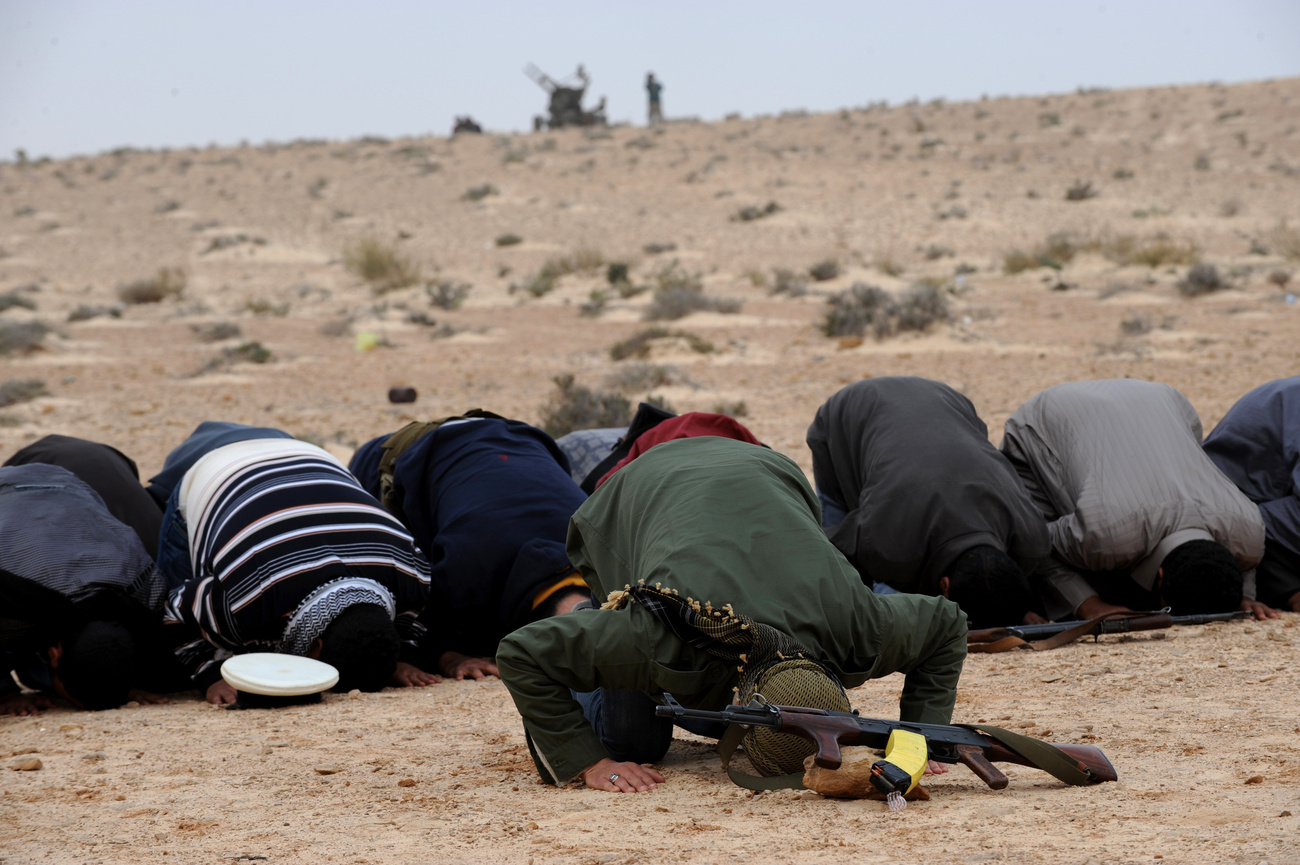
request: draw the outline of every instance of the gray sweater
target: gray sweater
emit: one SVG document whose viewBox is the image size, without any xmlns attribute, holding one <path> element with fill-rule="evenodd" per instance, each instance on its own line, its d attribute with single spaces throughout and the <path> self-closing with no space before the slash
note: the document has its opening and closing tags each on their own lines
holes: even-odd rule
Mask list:
<svg viewBox="0 0 1300 865">
<path fill-rule="evenodd" d="M 1206 456 L 1200 446 L 1202 427 L 1194 408 L 1182 394 L 1168 385 L 1125 379 L 1065 383 L 1040 392 L 1017 409 L 1006 424 L 1002 451 L 1012 462 L 1048 521 L 1056 565 L 1046 574 L 1048 613 L 1060 617 L 1097 593 L 1078 571 L 1126 571 L 1141 587 L 1151 590 L 1166 554 L 1190 540 L 1214 540 L 1229 549 L 1246 575 L 1245 597 L 1254 598 L 1253 569 L 1263 555 L 1264 527 L 1257 508 Z"/>
<path fill-rule="evenodd" d="M 960 554 L 976 546 L 990 546 L 1007 553 L 1027 571 L 1035 570 L 1051 551 L 1045 522 L 1010 464 L 988 441 L 987 429 L 968 398 L 943 383 L 915 377 L 880 377 L 851 384 L 830 397 L 820 408 L 807 434 L 818 490 L 850 511 L 842 523 L 826 530 L 831 542 L 870 580 L 884 582 L 902 591 L 938 595 L 938 580 Z"/>
</svg>

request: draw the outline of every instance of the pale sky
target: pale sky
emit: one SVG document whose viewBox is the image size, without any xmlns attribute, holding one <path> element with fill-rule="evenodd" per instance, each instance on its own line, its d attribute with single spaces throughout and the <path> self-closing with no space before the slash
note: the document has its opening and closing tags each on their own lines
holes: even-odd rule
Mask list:
<svg viewBox="0 0 1300 865">
<path fill-rule="evenodd" d="M 1120 88 L 1215 81 L 1230 82 L 1300 75 L 1300 0 L 1138 0 L 1083 3 L 1040 0 L 837 2 L 775 0 L 646 2 L 554 0 L 438 3 L 409 0 L 287 0 L 198 2 L 194 0 L 0 0 L 0 160 L 22 147 L 32 157 L 98 153 L 120 146 L 153 148 L 317 138 L 446 134 L 456 114 L 471 114 L 490 131 L 522 131 L 545 106 L 545 96 L 521 71 L 530 60 L 558 78 L 583 62 L 593 79 L 588 102 L 607 95 L 611 121 L 645 122 L 645 72 L 653 70 L 662 82 L 665 114 L 716 119 L 735 111 L 747 116 L 799 109 L 826 111 L 878 101 L 1053 93 L 1084 87 Z"/>
</svg>

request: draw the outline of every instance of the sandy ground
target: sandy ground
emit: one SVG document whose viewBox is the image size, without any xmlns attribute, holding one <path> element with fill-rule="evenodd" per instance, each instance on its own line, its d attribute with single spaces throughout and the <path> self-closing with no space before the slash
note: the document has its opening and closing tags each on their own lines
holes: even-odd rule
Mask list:
<svg viewBox="0 0 1300 865">
<path fill-rule="evenodd" d="M 1129 376 L 1170 382 L 1189 396 L 1208 430 L 1249 387 L 1300 370 L 1300 310 L 1268 276 L 1298 269 L 1285 253 L 1300 223 L 1300 81 L 1108 92 L 608 130 L 391 141 L 303 142 L 239 148 L 117 153 L 0 167 L 0 288 L 36 304 L 0 313 L 2 321 L 40 320 L 54 328 L 37 351 L 0 356 L 0 380 L 41 379 L 49 395 L 0 410 L 0 454 L 54 431 L 110 442 L 135 458 L 146 478 L 203 418 L 277 426 L 346 454 L 356 443 L 406 422 L 479 406 L 537 422 L 561 372 L 589 386 L 645 397 L 608 347 L 638 331 L 649 295 L 610 299 L 599 317 L 580 316 L 578 306 L 604 285 L 603 270 L 567 275 L 541 299 L 517 291 L 547 260 L 586 251 L 629 264 L 639 284 L 673 261 L 702 276 L 707 294 L 743 300 L 739 314 L 698 313 L 670 325 L 714 342 L 708 355 L 661 343 L 651 357 L 669 383 L 651 388 L 679 410 L 739 409 L 757 436 L 810 469 L 803 433 L 820 401 L 863 375 L 919 374 L 947 381 L 971 396 L 997 442 L 1013 408 L 1041 388 L 1069 379 Z M 651 794 L 626 797 L 538 786 L 510 700 L 500 682 L 454 683 L 276 712 L 227 713 L 182 695 L 169 706 L 0 720 L 0 862 L 268 861 L 273 862 L 721 862 L 741 855 L 755 861 L 1300 862 L 1300 706 L 1295 621 L 1291 614 L 1271 623 L 1216 626 L 1070 647 L 1044 655 L 969 658 L 955 720 L 996 722 L 1059 741 L 1092 741 L 1111 755 L 1122 781 L 1079 791 L 1016 767 L 1008 791 L 990 792 L 962 767 L 932 784 L 934 799 L 890 816 L 879 803 L 827 801 L 811 793 L 751 795 L 728 784 L 706 742 L 681 735 L 662 767 L 670 781 Z M 860 280 L 896 291 L 927 277 L 948 288 L 953 320 L 921 335 L 839 342 L 819 332 L 827 296 Z M 421 285 L 378 294 L 344 269 L 344 248 L 367 235 L 398 248 L 434 280 L 474 285 L 462 309 L 433 309 Z M 1176 290 L 1187 266 L 1122 265 L 1105 254 L 1130 235 L 1138 244 L 1161 236 L 1196 247 L 1233 287 L 1190 300 Z M 188 279 L 181 297 L 69 323 L 76 307 L 115 305 L 118 285 L 180 267 Z M 1040 245 L 1052 233 L 1068 232 L 1086 249 L 1063 267 L 1004 274 L 1003 254 Z M 800 271 L 831 257 L 844 272 L 798 298 L 769 295 L 773 268 Z M 853 704 L 870 715 L 894 714 L 898 678 L 856 689 Z M 205 366 L 250 339 L 271 350 L 270 362 Z M 201 341 L 193 326 L 232 321 L 242 333 L 218 344 Z M 385 391 L 396 384 L 419 389 L 416 405 L 390 406 Z M 730 219 L 742 206 L 781 207 L 755 222 Z M 1065 190 L 1089 180 L 1099 195 L 1071 203 Z M 39 772 L 6 768 L 27 754 L 43 762 Z M 357 334 L 375 334 L 381 347 L 358 352 Z M 476 202 L 462 196 L 483 183 L 498 191 Z M 455 332 L 409 322 L 416 313 Z M 497 247 L 506 232 L 524 242 Z"/>
</svg>

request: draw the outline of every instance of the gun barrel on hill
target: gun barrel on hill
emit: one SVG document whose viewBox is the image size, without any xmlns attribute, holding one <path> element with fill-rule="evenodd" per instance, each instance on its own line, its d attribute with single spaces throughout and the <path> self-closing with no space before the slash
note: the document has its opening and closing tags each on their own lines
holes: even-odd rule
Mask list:
<svg viewBox="0 0 1300 865">
<path fill-rule="evenodd" d="M 831 770 L 841 766 L 841 745 L 859 745 L 884 749 L 893 730 L 904 730 L 925 736 L 931 761 L 964 764 L 992 789 L 1006 788 L 1009 779 L 992 763 L 1005 762 L 1041 768 L 1068 784 L 1079 786 L 1118 780 L 1115 769 L 1100 748 L 1081 744 L 1049 744 L 994 727 L 958 725 L 940 725 L 867 718 L 857 714 L 790 706 L 777 706 L 758 699 L 745 706 L 733 705 L 718 711 L 691 709 L 683 706 L 667 693 L 655 714 L 677 720 L 697 720 L 766 727 L 809 740 L 816 746 L 815 764 Z"/>
</svg>

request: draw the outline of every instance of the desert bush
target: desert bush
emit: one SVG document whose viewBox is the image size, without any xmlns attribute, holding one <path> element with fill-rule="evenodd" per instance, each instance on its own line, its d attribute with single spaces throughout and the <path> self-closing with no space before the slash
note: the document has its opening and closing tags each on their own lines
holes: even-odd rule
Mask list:
<svg viewBox="0 0 1300 865">
<path fill-rule="evenodd" d="M 758 220 L 779 212 L 782 208 L 774 201 L 769 201 L 764 207 L 751 206 L 745 206 L 732 215 L 731 221 L 736 222 L 746 222 Z"/>
<path fill-rule="evenodd" d="M 8 291 L 10 292 L 0 293 L 0 312 L 6 311 L 12 308 L 19 308 L 31 310 L 36 310 L 36 305 L 34 301 L 16 291 Z"/>
<path fill-rule="evenodd" d="M 1292 277 L 1292 272 L 1281 269 L 1276 269 L 1268 274 L 1267 280 L 1276 286 L 1280 289 L 1284 289 L 1290 281 Z"/>
<path fill-rule="evenodd" d="M 769 281 L 766 272 L 755 267 L 751 267 L 744 272 L 743 276 L 749 280 L 751 285 L 756 288 L 769 288 Z M 787 273 L 791 271 L 781 271 Z"/>
<path fill-rule="evenodd" d="M 625 299 L 629 299 L 652 289 L 651 285 L 644 284 L 634 284 L 627 282 L 615 286 L 620 298 Z"/>
<path fill-rule="evenodd" d="M 462 200 L 477 202 L 489 196 L 500 194 L 498 189 L 490 184 L 486 183 L 479 186 L 472 187 L 465 192 L 462 196 Z"/>
<path fill-rule="evenodd" d="M 926 331 L 935 323 L 946 322 L 950 319 L 946 297 L 937 285 L 927 283 L 917 283 L 906 290 L 899 299 L 896 305 L 894 329 L 898 331 Z"/>
<path fill-rule="evenodd" d="M 672 330 L 661 327 L 653 327 L 641 331 L 629 338 L 619 342 L 610 348 L 610 355 L 613 360 L 618 361 L 631 358 L 644 359 L 649 356 L 652 345 L 656 340 L 673 338 L 683 340 L 691 351 L 704 354 L 713 352 L 716 348 L 712 343 L 695 334 L 686 331 Z"/>
<path fill-rule="evenodd" d="M 737 299 L 712 297 L 704 294 L 700 275 L 688 273 L 676 259 L 654 275 L 656 286 L 653 299 L 644 314 L 645 320 L 676 320 L 693 312 L 705 310 L 723 313 L 738 313 L 743 303 Z"/>
<path fill-rule="evenodd" d="M 50 329 L 43 323 L 38 321 L 13 322 L 0 321 L 0 355 L 31 352 L 37 348 Z"/>
<path fill-rule="evenodd" d="M 1068 263 L 1077 255 L 1081 248 L 1080 244 L 1068 233 L 1058 232 L 1050 235 L 1041 243 L 1028 252 L 1021 250 L 1014 250 L 1004 255 L 1003 264 L 1004 272 L 1009 275 L 1040 267 L 1048 267 L 1058 270 Z"/>
<path fill-rule="evenodd" d="M 653 242 L 643 245 L 643 252 L 648 255 L 655 255 L 667 252 L 675 251 L 677 247 L 675 243 L 669 242 Z"/>
<path fill-rule="evenodd" d="M 856 282 L 850 288 L 832 295 L 827 301 L 829 307 L 823 327 L 825 334 L 832 337 L 845 336 L 862 336 L 870 327 L 879 339 L 890 331 L 895 302 L 893 296 L 883 288 Z"/>
<path fill-rule="evenodd" d="M 277 304 L 263 298 L 249 298 L 245 303 L 246 310 L 259 317 L 264 316 L 285 317 L 291 309 L 289 303 Z"/>
<path fill-rule="evenodd" d="M 385 244 L 373 237 L 365 237 L 345 248 L 343 260 L 347 270 L 371 285 L 374 290 L 381 292 L 413 285 L 420 278 L 420 268 L 407 257 L 400 254 L 396 248 Z"/>
<path fill-rule="evenodd" d="M 0 408 L 31 400 L 49 394 L 43 381 L 36 379 L 16 379 L 7 381 L 0 385 Z"/>
<path fill-rule="evenodd" d="M 929 244 L 923 251 L 923 257 L 928 261 L 933 261 L 945 257 L 951 257 L 955 256 L 954 250 L 948 247 L 935 244 Z"/>
<path fill-rule="evenodd" d="M 605 379 L 606 386 L 616 391 L 625 392 L 646 391 L 652 388 L 675 384 L 679 377 L 676 368 L 670 365 L 662 365 L 646 363 L 633 363 L 611 373 Z"/>
<path fill-rule="evenodd" d="M 715 403 L 711 409 L 712 413 L 723 415 L 737 419 L 747 417 L 749 413 L 745 401 L 741 400 L 732 402 L 722 401 Z"/>
<path fill-rule="evenodd" d="M 1300 230 L 1291 228 L 1284 219 L 1277 224 L 1271 233 L 1271 243 L 1277 253 L 1292 261 L 1300 261 Z"/>
<path fill-rule="evenodd" d="M 579 311 L 581 315 L 589 317 L 597 317 L 603 310 L 610 297 L 609 291 L 602 289 L 594 289 L 589 293 L 588 300 L 579 305 Z"/>
<path fill-rule="evenodd" d="M 839 263 L 832 259 L 827 259 L 812 266 L 808 271 L 810 276 L 817 281 L 827 281 L 835 278 L 840 275 Z"/>
<path fill-rule="evenodd" d="M 1098 191 L 1093 188 L 1091 182 L 1085 181 L 1076 181 L 1076 183 L 1067 189 L 1065 197 L 1066 201 L 1081 201 L 1093 198 L 1098 195 Z"/>
<path fill-rule="evenodd" d="M 946 321 L 950 318 L 946 296 L 936 285 L 929 283 L 916 283 L 897 297 L 880 287 L 857 283 L 845 291 L 831 296 L 827 301 L 829 308 L 822 330 L 830 337 L 861 337 L 869 330 L 878 339 L 900 331 L 924 331 L 937 322 Z"/>
<path fill-rule="evenodd" d="M 216 342 L 241 336 L 241 330 L 239 326 L 231 322 L 222 321 L 208 324 L 199 324 L 191 325 L 190 328 L 202 342 Z"/>
<path fill-rule="evenodd" d="M 1135 314 L 1121 320 L 1119 327 L 1122 335 L 1131 337 L 1138 336 L 1148 333 L 1154 328 L 1154 323 L 1151 317 L 1145 314 Z"/>
<path fill-rule="evenodd" d="M 1183 265 L 1194 264 L 1199 258 L 1199 250 L 1192 241 L 1176 242 L 1163 233 L 1154 237 L 1143 240 L 1130 235 L 1122 235 L 1105 239 L 1100 244 L 1101 253 L 1111 261 L 1123 265 L 1141 264 L 1153 268 L 1166 265 Z"/>
<path fill-rule="evenodd" d="M 877 257 L 872 265 L 879 271 L 887 275 L 895 277 L 899 276 L 904 272 L 904 268 L 901 263 L 896 260 L 891 253 L 886 253 Z"/>
<path fill-rule="evenodd" d="M 555 439 L 574 430 L 626 426 L 631 422 L 631 404 L 627 398 L 617 393 L 594 391 L 584 386 L 576 385 L 573 374 L 561 374 L 552 379 L 557 389 L 549 401 L 542 409 L 542 429 Z"/>
<path fill-rule="evenodd" d="M 322 335 L 329 337 L 340 337 L 350 335 L 352 323 L 351 319 L 346 318 L 328 320 L 317 327 L 317 332 Z"/>
<path fill-rule="evenodd" d="M 806 295 L 808 290 L 806 285 L 795 272 L 787 269 L 779 268 L 773 270 L 772 282 L 770 291 L 771 295 L 784 295 L 788 297 L 800 297 Z"/>
<path fill-rule="evenodd" d="M 261 343 L 255 340 L 245 342 L 233 348 L 226 348 L 223 353 L 226 359 L 231 363 L 240 362 L 247 362 L 257 364 L 263 364 L 269 362 L 273 356 L 272 351 Z"/>
<path fill-rule="evenodd" d="M 553 290 L 555 286 L 556 276 L 544 266 L 543 268 L 523 285 L 522 289 L 534 297 L 541 297 Z M 512 283 L 512 290 L 515 288 Z"/>
<path fill-rule="evenodd" d="M 495 240 L 495 245 L 499 247 L 504 247 L 516 245 L 523 242 L 523 238 L 517 234 L 507 233 L 498 236 Z"/>
<path fill-rule="evenodd" d="M 86 321 L 97 317 L 106 315 L 115 318 L 120 318 L 123 308 L 121 304 L 110 306 L 93 306 L 85 304 L 80 304 L 68 314 L 67 321 L 72 322 Z"/>
<path fill-rule="evenodd" d="M 118 287 L 117 292 L 120 300 L 128 305 L 158 303 L 168 298 L 181 296 L 186 285 L 186 275 L 182 268 L 162 268 L 156 277 L 138 280 Z"/>
<path fill-rule="evenodd" d="M 629 265 L 625 262 L 610 262 L 607 267 L 606 272 L 606 276 L 607 282 L 611 285 L 617 285 L 629 283 Z"/>
<path fill-rule="evenodd" d="M 1178 284 L 1179 293 L 1185 297 L 1193 297 L 1228 288 L 1231 284 L 1221 276 L 1216 266 L 1208 263 L 1201 263 L 1192 266 L 1184 278 Z"/>
<path fill-rule="evenodd" d="M 469 284 L 457 284 L 450 281 L 442 281 L 438 282 L 427 282 L 423 288 L 429 299 L 430 304 L 443 310 L 454 310 L 460 307 L 468 296 L 473 287 Z"/>
<path fill-rule="evenodd" d="M 1117 180 L 1127 180 L 1132 179 L 1135 175 L 1133 171 L 1125 168 L 1119 168 L 1113 172 L 1112 177 Z"/>
</svg>

